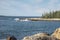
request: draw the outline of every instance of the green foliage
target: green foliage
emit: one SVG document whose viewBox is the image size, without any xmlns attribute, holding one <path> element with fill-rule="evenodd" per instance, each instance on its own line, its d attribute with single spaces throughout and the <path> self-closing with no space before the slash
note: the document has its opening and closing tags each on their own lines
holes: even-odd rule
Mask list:
<svg viewBox="0 0 60 40">
<path fill-rule="evenodd" d="M 42 18 L 60 18 L 60 11 L 56 11 L 54 12 L 55 11 L 47 13 L 46 13 L 42 15 Z"/>
</svg>

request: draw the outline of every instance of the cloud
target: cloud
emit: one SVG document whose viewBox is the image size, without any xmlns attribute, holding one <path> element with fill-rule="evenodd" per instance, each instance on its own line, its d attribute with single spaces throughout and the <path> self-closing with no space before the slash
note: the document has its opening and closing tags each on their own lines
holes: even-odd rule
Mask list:
<svg viewBox="0 0 60 40">
<path fill-rule="evenodd" d="M 27 4 L 22 4 L 20 7 L 22 11 L 29 12 L 31 10 L 31 6 Z"/>
<path fill-rule="evenodd" d="M 2 1 L 0 0 L 0 16 L 1 14 L 6 15 L 19 15 L 16 13 L 19 13 L 19 10 L 16 8 L 19 8 L 15 6 L 17 6 L 15 1 L 14 0 L 12 4 L 12 1 L 5 0 L 4 2 L 4 0 Z"/>
<path fill-rule="evenodd" d="M 59 0 L 48 0 L 50 1 L 46 3 L 49 4 L 45 7 L 36 6 L 35 9 L 36 7 L 35 12 L 38 13 L 42 13 L 40 14 L 52 11 L 60 10 L 60 2 L 58 5 Z M 46 4 L 45 3 L 45 5 L 46 5 Z M 41 4 L 41 6 L 42 6 L 42 5 Z"/>
<path fill-rule="evenodd" d="M 38 4 L 43 2 L 43 0 L 26 0 L 25 2 L 32 5 L 38 5 Z M 23 0 L 23 2 L 24 2 L 24 1 Z"/>
<path fill-rule="evenodd" d="M 0 0 L 0 14 L 2 14 L 2 13 L 6 15 L 31 15 L 29 16 L 34 15 L 40 15 L 45 12 L 49 12 L 55 10 L 59 10 L 60 8 L 60 4 L 59 2 L 58 4 L 59 0 L 52 0 L 46 1 L 48 0 L 44 1 L 46 0 L 26 0 L 24 1 L 22 0 L 23 1 L 19 0 L 15 1 L 17 0 L 4 0 L 6 1 L 2 0 L 3 1 Z"/>
<path fill-rule="evenodd" d="M 34 3 L 40 3 L 44 1 L 42 0 L 33 0 L 36 2 Z"/>
<path fill-rule="evenodd" d="M 53 11 L 59 9 L 55 7 L 56 5 L 54 4 L 58 3 L 58 0 L 53 1 L 55 0 L 48 0 L 50 1 L 46 3 L 49 4 L 47 6 L 43 8 L 44 7 L 39 7 L 43 5 L 39 5 L 37 4 L 44 1 L 45 0 L 43 0 L 35 0 L 33 1 L 32 2 L 38 5 L 33 5 L 26 4 L 22 6 L 24 11 L 27 13 L 31 13 L 40 14 L 47 12 Z M 46 4 L 45 3 L 45 5 L 46 5 Z"/>
<path fill-rule="evenodd" d="M 2 8 L 2 12 L 0 12 L 1 13 L 3 13 L 7 15 L 19 15 L 17 14 L 23 15 L 27 15 L 25 14 L 30 15 L 34 14 L 32 15 L 39 13 L 37 14 L 41 14 L 42 13 L 44 9 L 40 9 L 39 5 L 35 5 L 35 6 L 21 2 L 17 1 L 9 1 L 8 0 L 0 2 L 0 6 L 1 4 L 0 8 Z M 37 3 L 42 2 L 42 0 L 33 0 L 35 1 L 30 1 L 33 2 L 34 4 Z"/>
<path fill-rule="evenodd" d="M 44 13 L 49 12 L 49 9 L 43 8 L 38 8 L 40 9 L 36 9 L 35 12 L 38 13 L 42 13 L 40 14 Z"/>
<path fill-rule="evenodd" d="M 56 10 L 59 0 L 50 0 L 47 7 L 51 10 Z"/>
</svg>

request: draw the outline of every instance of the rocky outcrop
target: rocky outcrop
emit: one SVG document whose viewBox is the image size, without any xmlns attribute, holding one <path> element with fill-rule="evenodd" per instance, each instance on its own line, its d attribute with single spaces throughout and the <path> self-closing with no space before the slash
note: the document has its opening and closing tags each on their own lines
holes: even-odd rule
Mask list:
<svg viewBox="0 0 60 40">
<path fill-rule="evenodd" d="M 27 36 L 22 39 L 23 40 L 60 40 L 60 28 L 58 28 L 51 34 L 53 35 L 50 35 L 46 33 L 41 33 L 35 34 L 31 36 Z"/>
<path fill-rule="evenodd" d="M 44 33 L 37 33 L 39 34 L 35 34 L 31 36 L 27 36 L 22 39 L 24 40 L 57 40 L 53 37 L 50 37 L 48 34 Z"/>
<path fill-rule="evenodd" d="M 56 37 L 54 38 L 60 39 L 60 28 L 57 28 L 53 33 L 51 36 Z"/>
</svg>

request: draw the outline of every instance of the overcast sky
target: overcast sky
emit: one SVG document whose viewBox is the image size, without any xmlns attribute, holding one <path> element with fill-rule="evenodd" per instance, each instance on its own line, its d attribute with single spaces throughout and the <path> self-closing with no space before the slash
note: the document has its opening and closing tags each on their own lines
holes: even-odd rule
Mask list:
<svg viewBox="0 0 60 40">
<path fill-rule="evenodd" d="M 55 10 L 60 10 L 60 0 L 0 0 L 0 15 L 15 16 L 40 16 L 45 12 L 49 12 Z"/>
</svg>

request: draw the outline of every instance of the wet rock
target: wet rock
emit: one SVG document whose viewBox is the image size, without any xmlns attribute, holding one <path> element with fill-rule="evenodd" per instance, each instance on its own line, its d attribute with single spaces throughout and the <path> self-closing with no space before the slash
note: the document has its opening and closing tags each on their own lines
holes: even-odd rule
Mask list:
<svg viewBox="0 0 60 40">
<path fill-rule="evenodd" d="M 6 39 L 9 40 L 17 40 L 14 36 L 10 36 Z"/>
</svg>

